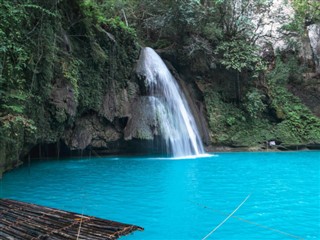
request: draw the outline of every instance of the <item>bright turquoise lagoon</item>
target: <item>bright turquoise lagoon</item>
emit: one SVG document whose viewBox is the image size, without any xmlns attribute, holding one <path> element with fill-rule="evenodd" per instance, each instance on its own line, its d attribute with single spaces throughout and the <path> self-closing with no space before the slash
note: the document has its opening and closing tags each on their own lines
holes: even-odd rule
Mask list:
<svg viewBox="0 0 320 240">
<path fill-rule="evenodd" d="M 183 159 L 175 160 L 156 158 L 132 157 L 52 160 L 48 161 L 32 161 L 31 163 L 5 174 L 0 183 L 0 197 L 14 199 L 118 221 L 139 225 L 146 229 L 142 232 L 137 232 L 122 239 L 202 239 L 221 222 L 250 194 L 249 198 L 234 215 L 211 235 L 208 239 L 238 240 L 265 239 L 271 240 L 296 239 L 320 239 L 320 151 L 305 151 L 307 152 L 255 153 L 220 153 L 216 156 L 194 159 Z"/>
</svg>

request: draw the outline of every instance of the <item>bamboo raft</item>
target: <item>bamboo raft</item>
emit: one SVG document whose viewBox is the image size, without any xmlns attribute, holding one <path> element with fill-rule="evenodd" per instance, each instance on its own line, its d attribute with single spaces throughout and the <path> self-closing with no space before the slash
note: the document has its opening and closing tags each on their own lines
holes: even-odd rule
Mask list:
<svg viewBox="0 0 320 240">
<path fill-rule="evenodd" d="M 137 230 L 143 230 L 143 228 L 133 225 L 126 224 L 83 215 L 51 208 L 36 205 L 7 199 L 0 199 L 0 239 L 21 240 L 42 239 L 50 240 L 73 239 L 71 240 L 82 239 L 98 240 L 107 239 L 113 240 Z"/>
</svg>

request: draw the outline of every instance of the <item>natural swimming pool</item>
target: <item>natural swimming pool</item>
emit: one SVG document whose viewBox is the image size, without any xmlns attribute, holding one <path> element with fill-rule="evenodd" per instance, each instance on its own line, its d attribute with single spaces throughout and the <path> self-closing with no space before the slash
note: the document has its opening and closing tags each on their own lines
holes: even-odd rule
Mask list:
<svg viewBox="0 0 320 240">
<path fill-rule="evenodd" d="M 216 156 L 196 159 L 165 160 L 160 158 L 120 157 L 32 161 L 30 167 L 27 164 L 6 174 L 0 182 L 0 197 L 19 200 L 137 225 L 145 228 L 144 232 L 137 232 L 122 239 L 202 239 L 225 219 L 249 194 L 250 196 L 234 215 L 213 233 L 208 239 L 280 239 L 320 239 L 320 151 L 309 152 L 253 153 L 220 153 Z"/>
</svg>

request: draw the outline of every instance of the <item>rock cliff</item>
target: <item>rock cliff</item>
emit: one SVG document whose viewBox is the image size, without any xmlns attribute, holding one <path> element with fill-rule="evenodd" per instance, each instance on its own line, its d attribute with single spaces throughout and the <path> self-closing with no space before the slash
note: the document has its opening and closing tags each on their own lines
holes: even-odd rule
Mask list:
<svg viewBox="0 0 320 240">
<path fill-rule="evenodd" d="M 201 7 L 195 8 L 192 4 L 170 9 L 208 15 L 213 22 L 209 24 L 199 17 L 200 24 L 192 24 L 199 19 L 187 14 L 178 16 L 187 18 L 169 24 L 172 29 L 182 22 L 186 25 L 173 35 L 170 27 L 158 29 L 156 25 L 148 30 L 144 29 L 147 25 L 134 24 L 139 31 L 147 31 L 138 37 L 136 31 L 117 18 L 106 19 L 95 1 L 61 1 L 44 3 L 38 8 L 26 8 L 6 0 L 5 7 L 20 9 L 14 17 L 6 13 L 2 17 L 11 19 L 1 22 L 1 33 L 21 32 L 21 34 L 3 34 L 1 53 L 8 64 L 1 65 L 0 86 L 0 121 L 0 173 L 20 164 L 28 157 L 54 157 L 87 154 L 97 155 L 110 154 L 150 153 L 162 151 L 160 124 L 157 114 L 161 114 L 161 108 L 151 111 L 148 106 L 155 100 L 145 94 L 148 87 L 135 70 L 140 48 L 139 43 L 146 41 L 155 47 L 183 90 L 197 123 L 203 141 L 210 151 L 220 146 L 252 148 L 258 150 L 268 147 L 267 143 L 272 140 L 282 149 L 314 148 L 320 144 L 320 84 L 320 25 L 316 22 L 306 24 L 300 33 L 291 30 L 296 10 L 286 1 L 266 1 L 269 3 L 253 10 L 233 11 L 235 19 L 245 12 L 250 24 L 243 27 L 250 30 L 251 41 L 260 52 L 250 54 L 261 57 L 266 64 L 266 71 L 255 76 L 254 69 L 247 66 L 238 70 L 226 67 L 221 56 L 215 49 L 221 44 L 239 40 L 226 35 L 224 40 L 221 36 L 221 30 L 217 29 L 216 19 Z M 202 22 L 207 28 L 198 33 Z M 45 9 L 56 9 L 51 14 Z"/>
</svg>

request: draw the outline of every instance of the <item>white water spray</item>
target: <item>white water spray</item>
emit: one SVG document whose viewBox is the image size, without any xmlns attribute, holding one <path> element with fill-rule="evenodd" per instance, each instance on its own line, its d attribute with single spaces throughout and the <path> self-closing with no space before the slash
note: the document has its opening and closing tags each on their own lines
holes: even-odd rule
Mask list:
<svg viewBox="0 0 320 240">
<path fill-rule="evenodd" d="M 188 156 L 193 155 L 200 155 L 204 153 L 204 150 L 201 139 L 198 132 L 196 124 L 183 93 L 180 89 L 176 81 L 158 54 L 152 48 L 143 48 L 137 66 L 137 74 L 143 77 L 146 88 L 146 94 L 153 97 L 154 110 L 160 123 L 160 129 L 162 137 L 165 139 L 167 151 L 174 157 Z M 159 104 L 162 105 L 159 109 Z"/>
</svg>

